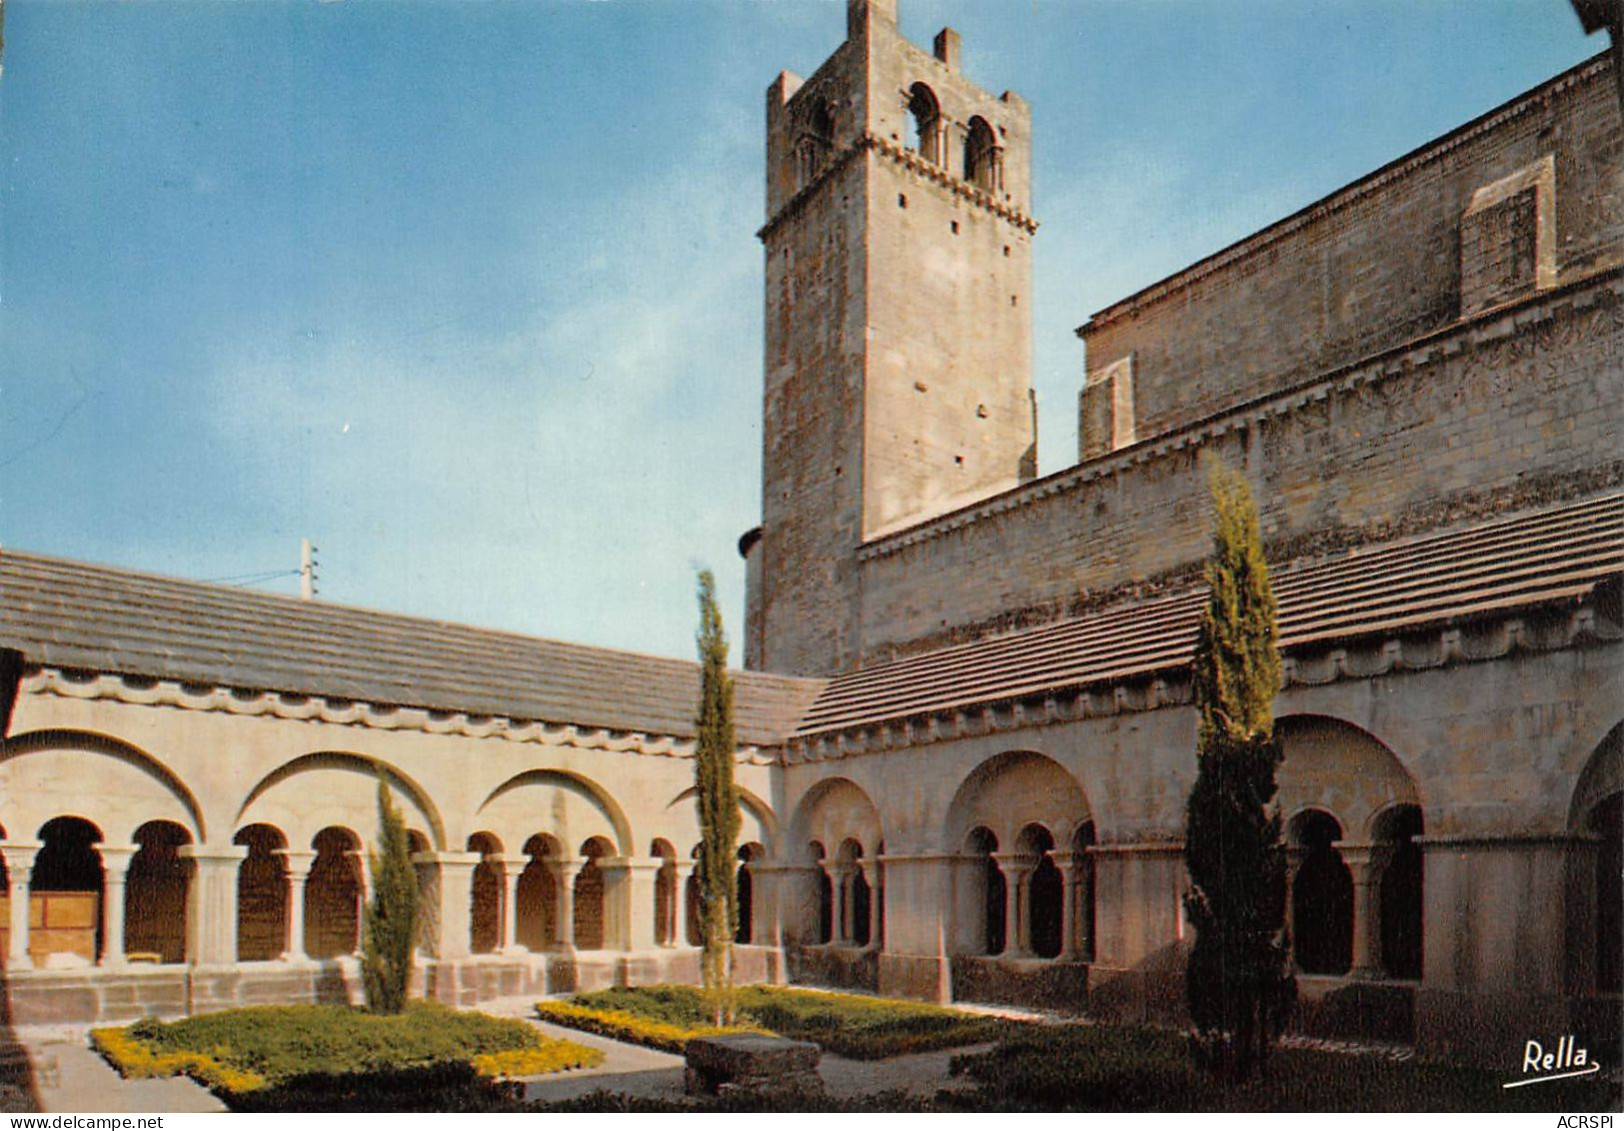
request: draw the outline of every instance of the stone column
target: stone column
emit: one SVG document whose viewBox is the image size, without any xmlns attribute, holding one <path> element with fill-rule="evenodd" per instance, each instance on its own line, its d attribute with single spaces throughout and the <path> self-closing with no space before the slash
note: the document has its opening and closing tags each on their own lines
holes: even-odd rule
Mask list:
<svg viewBox="0 0 1624 1131">
<path fill-rule="evenodd" d="M 675 863 L 674 892 L 670 910 L 671 920 L 670 946 L 678 947 L 687 946 L 687 903 L 688 882 L 695 872 L 695 861 L 678 859 Z"/>
<path fill-rule="evenodd" d="M 434 886 L 436 907 L 433 919 L 437 921 L 437 932 L 430 944 L 430 953 L 437 959 L 444 961 L 466 958 L 470 953 L 470 913 L 472 874 L 483 858 L 479 852 L 451 852 L 432 851 L 414 854 L 413 863 L 433 865 L 437 877 Z"/>
<path fill-rule="evenodd" d="M 32 868 L 38 853 L 44 846 L 38 842 L 0 842 L 0 853 L 6 865 L 9 906 L 9 938 L 6 965 L 8 970 L 25 970 L 33 967 L 29 951 L 30 923 L 30 885 Z"/>
<path fill-rule="evenodd" d="M 1062 877 L 1061 922 L 1060 949 L 1056 961 L 1073 961 L 1080 952 L 1075 936 L 1079 919 L 1077 882 L 1081 864 L 1073 852 L 1066 850 L 1055 850 L 1048 853 Z"/>
<path fill-rule="evenodd" d="M 1380 947 L 1379 886 L 1380 874 L 1389 856 L 1385 845 L 1337 843 L 1337 847 L 1352 875 L 1354 892 L 1351 978 L 1372 978 L 1381 976 Z"/>
<path fill-rule="evenodd" d="M 238 884 L 240 864 L 249 852 L 245 845 L 183 845 L 178 850 L 179 857 L 193 860 L 193 872 L 189 884 L 186 931 L 186 953 L 188 962 L 195 966 L 224 966 L 237 962 Z"/>
<path fill-rule="evenodd" d="M 1005 944 L 1003 952 L 1004 957 L 1020 958 L 1029 957 L 1028 918 L 1026 911 L 1029 896 L 1028 883 L 1035 864 L 1027 858 L 1013 853 L 993 853 L 992 857 L 998 865 L 1005 878 Z"/>
<path fill-rule="evenodd" d="M 365 908 L 370 900 L 372 889 L 371 861 L 367 851 L 363 848 L 349 850 L 347 854 L 355 861 L 355 874 L 357 878 L 357 905 L 355 911 L 356 932 L 352 954 L 357 958 L 361 957 Z"/>
<path fill-rule="evenodd" d="M 661 858 L 619 858 L 614 863 L 619 872 L 618 882 L 610 882 L 610 890 L 619 889 L 620 898 L 612 902 L 620 921 L 614 944 L 622 949 L 633 951 L 653 950 L 656 946 L 655 913 L 655 887 L 658 873 L 664 862 Z"/>
<path fill-rule="evenodd" d="M 308 960 L 305 948 L 305 894 L 306 884 L 317 853 L 311 850 L 291 849 L 276 849 L 274 854 L 283 858 L 288 880 L 288 893 L 287 936 L 282 957 L 282 961 L 299 962 Z"/>
<path fill-rule="evenodd" d="M 96 844 L 104 868 L 104 885 L 101 914 L 103 929 L 103 951 L 98 965 L 117 968 L 125 965 L 125 944 L 124 940 L 126 879 L 131 860 L 140 849 L 139 845 Z"/>
<path fill-rule="evenodd" d="M 560 952 L 572 952 L 574 948 L 574 927 L 573 886 L 577 875 L 586 860 L 580 857 L 546 858 L 546 864 L 553 877 L 556 897 L 555 938 L 554 945 Z"/>
<path fill-rule="evenodd" d="M 868 882 L 868 907 L 869 939 L 866 946 L 875 949 L 881 949 L 884 935 L 882 928 L 880 910 L 880 895 L 882 879 L 881 869 L 876 859 L 864 857 L 856 861 L 853 876 L 853 892 L 855 896 L 855 879 L 857 874 L 861 874 Z"/>
<path fill-rule="evenodd" d="M 853 871 L 849 864 L 824 860 L 819 863 L 831 878 L 832 899 L 831 916 L 832 920 L 831 945 L 849 946 L 852 940 L 851 923 L 851 883 Z"/>
<path fill-rule="evenodd" d="M 506 955 L 528 954 L 528 948 L 520 945 L 517 939 L 518 907 L 518 888 L 523 871 L 532 859 L 527 855 L 501 855 L 493 858 L 503 866 L 504 888 L 501 909 L 502 939 L 497 952 Z"/>
</svg>

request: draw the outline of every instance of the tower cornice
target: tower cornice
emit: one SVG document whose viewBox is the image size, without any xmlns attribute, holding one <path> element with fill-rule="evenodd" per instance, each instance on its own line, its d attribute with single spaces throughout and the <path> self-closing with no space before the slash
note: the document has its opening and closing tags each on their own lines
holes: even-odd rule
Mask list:
<svg viewBox="0 0 1624 1131">
<path fill-rule="evenodd" d="M 1001 202 L 991 194 L 955 176 L 944 167 L 926 160 L 914 151 L 866 130 L 836 155 L 819 174 L 793 196 L 756 233 L 758 239 L 765 240 L 781 225 L 799 215 L 806 205 L 824 186 L 864 153 L 872 151 L 889 160 L 937 183 L 968 203 L 995 215 L 1030 235 L 1036 233 L 1039 223 L 1020 209 Z"/>
</svg>

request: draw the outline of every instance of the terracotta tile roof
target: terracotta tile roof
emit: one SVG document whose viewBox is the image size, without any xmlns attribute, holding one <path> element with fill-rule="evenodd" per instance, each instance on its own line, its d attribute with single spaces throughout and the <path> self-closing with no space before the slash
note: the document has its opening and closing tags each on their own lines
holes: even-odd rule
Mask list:
<svg viewBox="0 0 1624 1131">
<path fill-rule="evenodd" d="M 21 651 L 28 663 L 160 679 L 686 737 L 692 735 L 698 685 L 698 664 L 295 599 L 15 552 L 0 552 L 0 645 Z M 736 733 L 743 744 L 771 745 L 783 740 L 823 685 L 822 681 L 736 672 Z"/>
<path fill-rule="evenodd" d="M 1280 610 L 1280 645 L 1286 651 L 1343 640 L 1461 622 L 1502 611 L 1567 601 L 1587 595 L 1601 580 L 1624 571 L 1624 495 L 1611 495 L 1463 528 L 1349 551 L 1331 558 L 1279 568 L 1273 577 Z M 1198 613 L 1205 596 L 1204 587 L 1144 603 L 1122 606 L 1016 634 L 942 649 L 835 678 L 803 718 L 798 734 L 809 735 L 927 713 L 1015 699 L 1168 670 L 1190 662 Z"/>
</svg>

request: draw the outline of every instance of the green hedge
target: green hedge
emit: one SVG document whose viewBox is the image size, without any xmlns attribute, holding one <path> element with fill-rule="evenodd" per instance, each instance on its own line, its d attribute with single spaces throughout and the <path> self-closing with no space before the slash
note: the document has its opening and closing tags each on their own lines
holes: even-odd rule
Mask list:
<svg viewBox="0 0 1624 1131">
<path fill-rule="evenodd" d="M 928 1004 L 818 991 L 749 985 L 738 990 L 739 1026 L 815 1042 L 829 1052 L 857 1059 L 873 1059 L 994 1040 L 1012 1029 L 1010 1022 Z M 604 1035 L 678 1052 L 687 1037 L 708 1031 L 710 1016 L 701 990 L 687 985 L 612 989 L 577 995 L 568 1003 L 542 1003 L 537 1007 L 544 1018 Z M 632 1020 L 642 1021 L 646 1036 Z"/>
<path fill-rule="evenodd" d="M 972 1110 L 1225 1111 L 1395 1111 L 1618 1110 L 1619 1086 L 1601 1081 L 1563 1081 L 1534 1088 L 1506 1090 L 1501 1086 L 1508 1075 L 1472 1067 L 1292 1048 L 1276 1049 L 1259 1077 L 1243 1085 L 1225 1087 L 1192 1068 L 1185 1035 L 1176 1032 L 1109 1025 L 1026 1026 L 987 1052 L 954 1058 L 952 1072 L 969 1076 L 977 1086 L 972 1092 L 939 1095 L 939 1101 Z"/>
<path fill-rule="evenodd" d="M 417 1072 L 454 1088 L 456 1079 L 539 1073 L 597 1064 L 604 1054 L 571 1042 L 548 1040 L 529 1024 L 417 1001 L 399 1015 L 383 1016 L 344 1006 L 264 1006 L 205 1014 L 167 1023 L 148 1018 L 128 1027 L 92 1030 L 93 1045 L 125 1076 L 191 1075 L 228 1099 L 264 1091 L 284 1092 L 315 1088 L 337 1093 L 376 1087 L 368 1081 Z"/>
</svg>

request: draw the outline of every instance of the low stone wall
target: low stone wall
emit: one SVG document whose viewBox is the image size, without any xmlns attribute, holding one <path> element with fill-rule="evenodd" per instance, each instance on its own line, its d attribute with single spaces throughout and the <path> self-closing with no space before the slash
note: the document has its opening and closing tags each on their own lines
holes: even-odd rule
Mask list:
<svg viewBox="0 0 1624 1131">
<path fill-rule="evenodd" d="M 876 992 L 878 985 L 878 950 L 831 946 L 796 946 L 786 948 L 786 962 L 790 981 L 821 986 Z"/>
<path fill-rule="evenodd" d="M 1088 1004 L 1089 969 L 1086 963 L 1009 959 L 992 956 L 956 956 L 951 961 L 953 996 L 956 1001 L 1013 1004 L 1032 1007 L 1084 1011 Z"/>
<path fill-rule="evenodd" d="M 243 1006 L 315 1002 L 360 1004 L 365 998 L 357 959 L 352 958 L 302 962 L 253 962 L 221 967 L 164 965 L 0 972 L 0 1013 L 16 1025 L 119 1024 L 154 1015 L 166 1019 Z M 449 962 L 421 960 L 413 973 L 411 995 L 465 1008 L 500 997 L 535 996 L 652 983 L 698 983 L 699 952 L 691 947 L 632 953 L 604 951 L 475 957 Z M 768 948 L 740 947 L 736 953 L 736 979 L 742 983 L 782 980 L 780 954 Z"/>
</svg>

